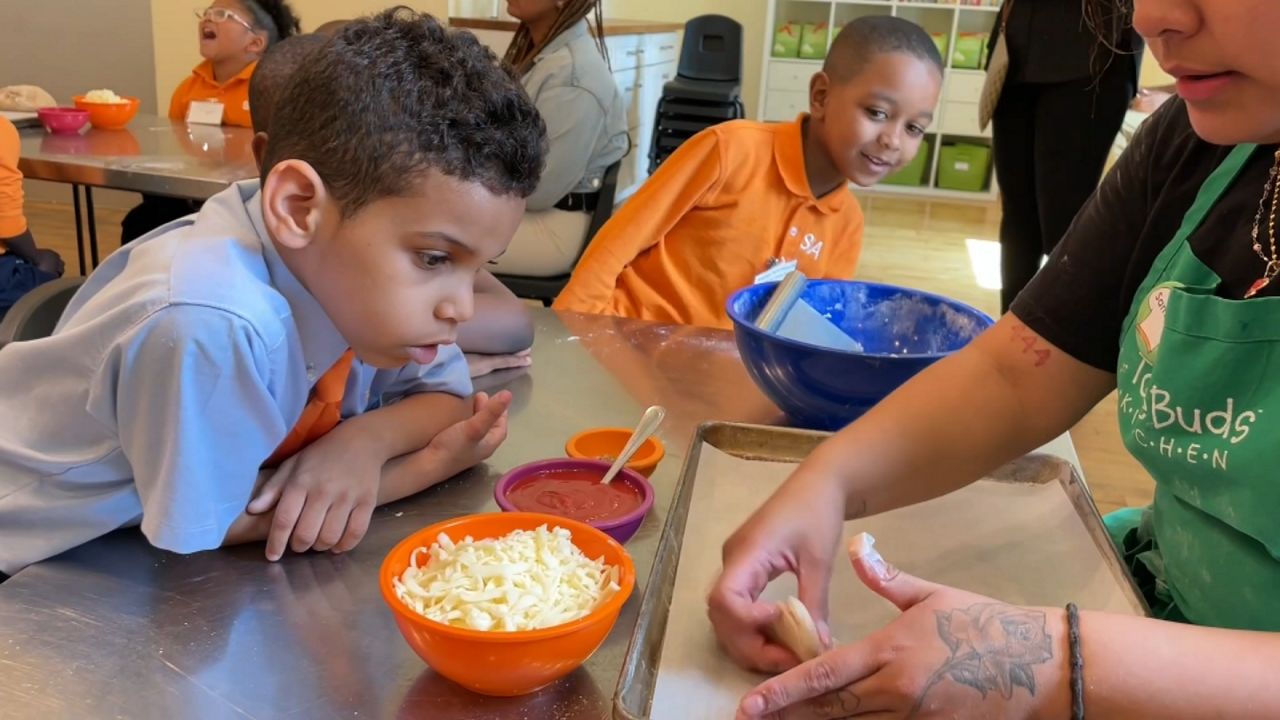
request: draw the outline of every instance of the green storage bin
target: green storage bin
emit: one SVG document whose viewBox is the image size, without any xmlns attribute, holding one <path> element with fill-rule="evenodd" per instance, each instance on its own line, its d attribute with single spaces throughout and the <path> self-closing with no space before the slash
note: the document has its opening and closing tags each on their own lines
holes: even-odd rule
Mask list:
<svg viewBox="0 0 1280 720">
<path fill-rule="evenodd" d="M 984 33 L 962 33 L 956 36 L 954 48 L 951 54 L 953 68 L 964 69 L 979 69 L 982 65 L 982 59 L 987 37 Z"/>
<path fill-rule="evenodd" d="M 796 58 L 799 54 L 802 27 L 797 24 L 788 22 L 782 24 L 776 29 L 772 49 L 772 56 L 780 58 Z"/>
<path fill-rule="evenodd" d="M 931 139 L 926 138 L 921 141 L 918 153 L 911 162 L 880 182 L 889 185 L 919 187 L 925 184 L 927 173 L 931 163 L 932 153 Z"/>
<path fill-rule="evenodd" d="M 805 24 L 801 33 L 799 49 L 799 57 L 806 59 L 824 59 L 827 54 L 828 42 L 830 35 L 830 27 L 825 23 Z"/>
<path fill-rule="evenodd" d="M 938 49 L 940 56 L 945 61 L 948 56 L 950 48 L 950 38 L 948 33 L 931 33 L 931 36 Z"/>
<path fill-rule="evenodd" d="M 991 149 L 985 146 L 961 143 L 942 146 L 940 150 L 937 183 L 937 188 L 974 192 L 981 192 L 987 189 L 991 160 Z"/>
</svg>

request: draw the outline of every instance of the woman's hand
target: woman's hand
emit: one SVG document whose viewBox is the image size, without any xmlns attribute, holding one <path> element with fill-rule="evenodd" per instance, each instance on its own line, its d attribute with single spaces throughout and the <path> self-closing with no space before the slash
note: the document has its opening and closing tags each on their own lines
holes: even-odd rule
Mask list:
<svg viewBox="0 0 1280 720">
<path fill-rule="evenodd" d="M 768 583 L 785 572 L 796 574 L 799 588 L 798 596 L 814 618 L 823 644 L 831 644 L 826 624 L 828 587 L 833 560 L 839 544 L 844 520 L 845 501 L 839 484 L 816 466 L 802 466 L 751 518 L 726 541 L 723 550 L 723 569 L 708 598 L 708 615 L 721 645 L 738 664 L 751 669 L 777 673 L 795 665 L 799 661 L 791 652 L 771 639 L 768 629 L 778 613 L 776 605 L 756 601 Z"/>
<path fill-rule="evenodd" d="M 1065 612 L 1013 606 L 961 590 L 931 583 L 900 572 L 871 547 L 859 557 L 851 557 L 856 572 L 866 585 L 902 610 L 902 615 L 884 629 L 855 644 L 839 647 L 761 684 L 744 697 L 737 715 L 739 720 L 758 718 L 821 720 L 840 718 L 933 718 L 966 719 L 1066 717 L 1069 705 L 1066 651 Z"/>
</svg>

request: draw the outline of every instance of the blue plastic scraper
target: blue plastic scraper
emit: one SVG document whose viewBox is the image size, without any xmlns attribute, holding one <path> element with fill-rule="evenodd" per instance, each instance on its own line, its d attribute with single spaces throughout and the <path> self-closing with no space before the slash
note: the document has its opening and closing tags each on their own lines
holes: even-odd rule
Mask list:
<svg viewBox="0 0 1280 720">
<path fill-rule="evenodd" d="M 808 279 L 799 271 L 792 271 L 778 286 L 757 319 L 757 327 L 789 339 L 838 350 L 853 352 L 864 352 L 861 345 L 811 306 L 800 297 Z"/>
</svg>

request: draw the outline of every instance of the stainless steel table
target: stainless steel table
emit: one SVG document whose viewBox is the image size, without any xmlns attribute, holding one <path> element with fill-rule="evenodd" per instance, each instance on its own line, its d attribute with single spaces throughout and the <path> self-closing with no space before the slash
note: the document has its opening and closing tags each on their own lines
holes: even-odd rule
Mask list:
<svg viewBox="0 0 1280 720">
<path fill-rule="evenodd" d="M 529 372 L 490 377 L 484 388 L 509 387 L 515 394 L 509 438 L 489 463 L 445 484 L 377 511 L 369 534 L 356 550 L 344 556 L 313 554 L 290 556 L 276 565 L 264 561 L 260 544 L 182 557 L 152 549 L 136 530 L 121 531 L 20 573 L 0 587 L 0 718 L 383 718 L 514 718 L 532 720 L 606 717 L 665 516 L 695 426 L 708 418 L 772 424 L 782 416 L 755 388 L 739 362 L 730 332 L 670 327 L 602 317 L 560 314 L 538 309 L 534 365 Z M 646 404 L 665 404 L 669 419 L 659 434 L 669 453 L 652 478 L 659 494 L 652 513 L 629 546 L 641 581 L 610 638 L 584 668 L 537 694 L 523 698 L 491 699 L 464 692 L 433 673 L 405 644 L 379 594 L 376 576 L 381 559 L 397 541 L 424 525 L 454 515 L 495 510 L 491 490 L 500 472 L 527 461 L 561 455 L 567 437 L 589 426 L 634 424 Z"/>
<path fill-rule="evenodd" d="M 138 114 L 125 130 L 102 130 L 90 128 L 78 135 L 53 135 L 40 128 L 22 130 L 19 168 L 27 178 L 72 184 L 81 274 L 98 265 L 99 257 L 91 188 L 100 187 L 197 200 L 204 200 L 237 181 L 258 175 L 251 149 L 252 130 L 237 127 L 191 125 L 152 115 Z M 84 235 L 88 229 L 90 264 L 86 266 Z M 82 218 L 81 189 L 84 195 L 85 211 Z"/>
<path fill-rule="evenodd" d="M 276 565 L 263 561 L 261 544 L 180 557 L 151 548 L 135 529 L 121 531 L 21 572 L 0 587 L 0 718 L 52 720 L 59 718 L 301 718 L 388 718 L 562 720 L 606 717 L 667 512 L 696 425 L 711 419 L 767 424 L 781 423 L 784 417 L 754 386 L 741 364 L 730 332 L 538 310 L 533 368 L 484 378 L 478 389 L 509 388 L 515 394 L 508 440 L 486 465 L 404 501 L 379 509 L 363 543 L 349 555 L 293 554 Z M 634 558 L 639 582 L 611 636 L 585 667 L 536 695 L 507 699 L 484 698 L 460 689 L 435 674 L 404 644 L 378 591 L 376 570 L 393 544 L 424 525 L 456 515 L 497 510 L 491 495 L 494 481 L 505 470 L 528 461 L 561 455 L 568 436 L 591 426 L 631 426 L 653 402 L 667 406 L 668 420 L 659 433 L 668 455 L 652 477 L 658 495 L 652 513 L 628 547 Z M 1074 457 L 1065 436 L 1047 449 Z"/>
</svg>

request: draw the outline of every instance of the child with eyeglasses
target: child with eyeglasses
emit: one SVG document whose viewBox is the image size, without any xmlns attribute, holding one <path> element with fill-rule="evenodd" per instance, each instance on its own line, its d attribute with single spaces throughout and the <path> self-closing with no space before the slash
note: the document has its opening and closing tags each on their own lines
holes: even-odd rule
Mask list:
<svg viewBox="0 0 1280 720">
<path fill-rule="evenodd" d="M 285 0 L 215 0 L 208 8 L 196 10 L 200 53 L 203 59 L 173 93 L 168 114 L 171 119 L 179 121 L 196 119 L 200 122 L 252 127 L 249 98 L 249 82 L 259 60 L 268 48 L 277 42 L 300 32 L 299 18 Z M 197 211 L 201 204 L 191 200 L 153 195 L 144 195 L 141 203 L 130 210 L 121 221 L 121 244 L 127 243 L 171 221 Z"/>
<path fill-rule="evenodd" d="M 186 120 L 192 101 L 216 103 L 222 106 L 222 124 L 251 127 L 248 93 L 249 80 L 259 59 L 271 45 L 300 31 L 299 20 L 285 0 L 215 0 L 208 8 L 197 10 L 200 54 L 204 59 L 173 93 L 168 116 L 175 120 Z"/>
</svg>

